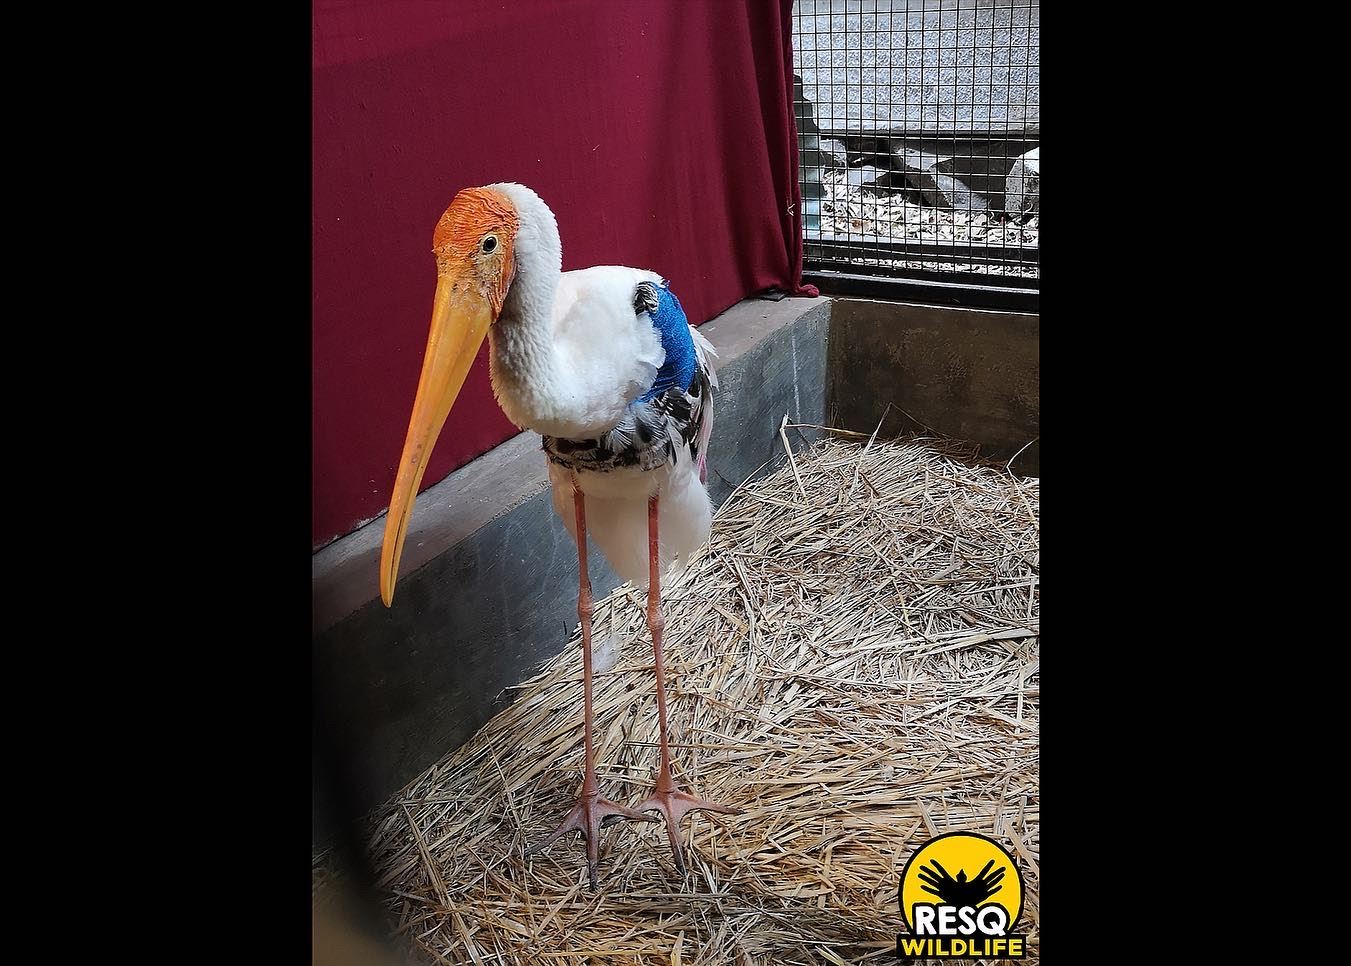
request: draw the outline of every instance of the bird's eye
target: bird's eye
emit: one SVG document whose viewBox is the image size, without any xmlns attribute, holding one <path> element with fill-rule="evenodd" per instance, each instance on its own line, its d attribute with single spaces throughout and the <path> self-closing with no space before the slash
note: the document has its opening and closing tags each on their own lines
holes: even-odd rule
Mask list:
<svg viewBox="0 0 1351 966">
<path fill-rule="evenodd" d="M 489 254 L 496 250 L 498 243 L 498 239 L 493 235 L 488 235 L 481 241 L 481 249 L 485 254 Z"/>
</svg>

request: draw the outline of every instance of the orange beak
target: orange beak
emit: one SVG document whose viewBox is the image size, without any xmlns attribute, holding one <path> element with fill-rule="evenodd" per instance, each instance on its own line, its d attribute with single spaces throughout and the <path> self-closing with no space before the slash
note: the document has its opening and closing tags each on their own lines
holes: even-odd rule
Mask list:
<svg viewBox="0 0 1351 966">
<path fill-rule="evenodd" d="M 386 521 L 380 565 L 380 594 L 386 607 L 391 606 L 399 564 L 414 503 L 430 454 L 494 318 L 493 306 L 483 294 L 467 266 L 438 277 L 429 337 L 418 387 Z"/>
</svg>

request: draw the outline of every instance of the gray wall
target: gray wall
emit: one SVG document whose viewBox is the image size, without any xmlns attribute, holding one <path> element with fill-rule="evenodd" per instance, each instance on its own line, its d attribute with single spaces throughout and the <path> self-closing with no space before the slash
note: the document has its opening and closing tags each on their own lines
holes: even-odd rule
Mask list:
<svg viewBox="0 0 1351 966">
<path fill-rule="evenodd" d="M 1023 476 L 1039 476 L 1039 421 L 1039 315 L 838 298 L 833 305 L 830 332 L 827 410 L 833 426 L 871 434 L 885 415 L 880 435 L 930 430 L 981 444 L 981 455 L 1005 461 L 1020 453 L 1011 469 Z"/>
</svg>

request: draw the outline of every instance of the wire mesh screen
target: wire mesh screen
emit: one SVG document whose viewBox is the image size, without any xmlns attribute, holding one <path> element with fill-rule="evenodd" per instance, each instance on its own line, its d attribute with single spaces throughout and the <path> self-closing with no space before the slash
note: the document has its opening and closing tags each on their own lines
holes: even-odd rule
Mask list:
<svg viewBox="0 0 1351 966">
<path fill-rule="evenodd" d="M 805 270 L 1039 288 L 1039 0 L 796 0 L 794 8 L 795 93 L 803 193 Z"/>
</svg>

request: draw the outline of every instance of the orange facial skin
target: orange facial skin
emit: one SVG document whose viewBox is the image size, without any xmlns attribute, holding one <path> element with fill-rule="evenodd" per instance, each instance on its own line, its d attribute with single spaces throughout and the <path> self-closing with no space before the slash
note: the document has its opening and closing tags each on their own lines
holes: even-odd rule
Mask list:
<svg viewBox="0 0 1351 966">
<path fill-rule="evenodd" d="M 433 245 L 439 277 L 454 273 L 478 281 L 481 293 L 492 305 L 494 317 L 499 314 L 514 272 L 514 240 L 519 227 L 518 213 L 505 195 L 488 188 L 469 188 L 459 192 L 438 222 L 434 232 Z M 497 240 L 490 251 L 485 251 L 484 247 L 490 237 Z"/>
</svg>

